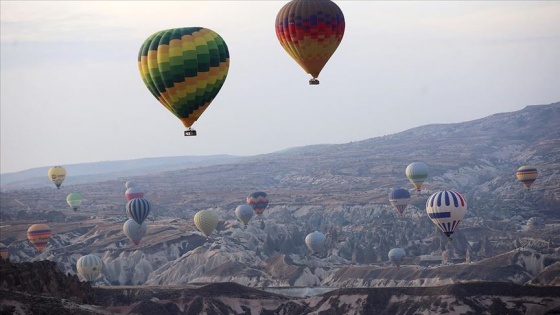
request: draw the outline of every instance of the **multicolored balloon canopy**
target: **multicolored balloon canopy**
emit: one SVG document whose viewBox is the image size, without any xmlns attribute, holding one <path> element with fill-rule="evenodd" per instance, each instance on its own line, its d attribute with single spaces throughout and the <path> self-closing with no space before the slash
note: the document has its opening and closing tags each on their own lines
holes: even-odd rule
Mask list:
<svg viewBox="0 0 560 315">
<path fill-rule="evenodd" d="M 389 195 L 389 200 L 392 206 L 397 210 L 398 214 L 402 217 L 404 212 L 410 201 L 411 196 L 409 191 L 405 189 L 401 188 L 395 188 Z"/>
<path fill-rule="evenodd" d="M 257 191 L 250 194 L 247 198 L 246 203 L 252 207 L 254 212 L 256 215 L 260 215 L 264 212 L 267 207 L 269 202 L 268 197 L 266 193 L 261 191 Z"/>
<path fill-rule="evenodd" d="M 201 27 L 186 27 L 163 30 L 156 32 L 146 39 L 140 49 L 138 57 L 138 65 L 142 79 L 149 90 L 153 95 L 163 106 L 180 119 L 186 128 L 190 128 L 199 118 L 212 102 L 224 84 L 229 69 L 230 59 L 228 47 L 222 37 L 212 30 Z"/>
<path fill-rule="evenodd" d="M 81 206 L 82 200 L 82 195 L 79 193 L 73 192 L 68 195 L 66 199 L 71 208 L 75 211 Z"/>
<path fill-rule="evenodd" d="M 219 218 L 217 214 L 211 210 L 203 210 L 196 213 L 194 217 L 194 222 L 196 227 L 208 238 L 216 228 L 219 222 Z"/>
<path fill-rule="evenodd" d="M 426 202 L 426 211 L 430 219 L 442 230 L 449 240 L 451 236 L 457 228 L 467 211 L 467 203 L 464 197 L 456 191 L 441 191 L 431 195 Z"/>
<path fill-rule="evenodd" d="M 77 272 L 85 278 L 88 282 L 95 281 L 102 271 L 103 267 L 103 261 L 97 256 L 92 254 L 88 254 L 79 258 L 76 263 Z"/>
<path fill-rule="evenodd" d="M 407 166 L 405 172 L 407 177 L 411 183 L 415 186 L 417 191 L 421 191 L 421 187 L 423 183 L 424 183 L 428 176 L 428 167 L 425 163 L 421 162 L 413 162 Z"/>
<path fill-rule="evenodd" d="M 281 8 L 276 17 L 275 30 L 278 39 L 281 45 L 288 54 L 303 68 L 305 72 L 310 74 L 313 78 L 308 82 L 313 85 L 319 84 L 318 77 L 321 71 L 339 46 L 342 40 L 345 29 L 345 19 L 342 10 L 333 2 L 329 0 L 292 0 Z"/>
<path fill-rule="evenodd" d="M 61 166 L 53 166 L 55 167 L 51 167 L 48 171 L 48 177 L 56 186 L 59 189 L 65 179 L 66 175 L 66 170 Z"/>
<path fill-rule="evenodd" d="M 35 246 L 38 251 L 42 252 L 47 245 L 49 240 L 52 233 L 51 229 L 48 225 L 44 224 L 33 224 L 28 228 L 27 235 L 28 240 Z"/>
<path fill-rule="evenodd" d="M 524 165 L 526 166 L 522 166 L 517 170 L 516 175 L 517 179 L 530 191 L 531 187 L 537 178 L 538 176 L 538 172 L 536 168 L 532 166 Z"/>
<path fill-rule="evenodd" d="M 144 196 L 144 191 L 139 188 L 134 186 L 129 188 L 125 191 L 125 198 L 129 201 L 136 198 L 143 198 Z"/>
</svg>

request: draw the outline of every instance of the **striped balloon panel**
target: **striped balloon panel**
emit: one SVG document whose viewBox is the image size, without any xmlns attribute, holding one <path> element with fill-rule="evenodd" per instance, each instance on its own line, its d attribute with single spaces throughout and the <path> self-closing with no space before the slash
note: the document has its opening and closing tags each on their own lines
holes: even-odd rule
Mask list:
<svg viewBox="0 0 560 315">
<path fill-rule="evenodd" d="M 142 224 L 150 212 L 151 208 L 149 201 L 143 198 L 136 198 L 128 201 L 126 205 L 126 212 L 130 219 L 134 219 L 138 224 Z"/>
<path fill-rule="evenodd" d="M 31 242 L 41 253 L 47 245 L 49 239 L 52 234 L 52 232 L 49 226 L 45 224 L 35 224 L 30 226 L 27 232 L 27 239 Z"/>
<path fill-rule="evenodd" d="M 333 2 L 329 0 L 292 0 L 281 8 L 277 15 L 275 25 L 275 31 L 278 39 L 281 45 L 285 50 L 306 72 L 317 78 L 323 68 L 339 46 L 343 37 L 345 29 L 345 21 L 343 13 L 339 7 Z"/>
<path fill-rule="evenodd" d="M 401 217 L 403 213 L 410 201 L 411 196 L 408 190 L 401 188 L 397 188 L 392 191 L 389 195 L 389 200 L 392 206 L 396 209 Z"/>
<path fill-rule="evenodd" d="M 452 234 L 457 228 L 467 211 L 467 205 L 466 201 L 462 195 L 455 191 L 441 191 L 431 195 L 428 199 L 426 205 L 426 211 L 430 219 L 448 236 Z"/>
<path fill-rule="evenodd" d="M 262 214 L 267 207 L 269 202 L 266 192 L 262 192 L 258 191 L 260 192 L 255 192 L 251 194 L 247 197 L 246 203 L 252 207 L 255 214 L 260 215 Z"/>
<path fill-rule="evenodd" d="M 94 281 L 99 275 L 102 271 L 103 267 L 103 261 L 99 257 L 95 255 L 90 254 L 80 257 L 77 262 L 76 266 L 78 273 L 82 275 L 87 281 Z"/>
<path fill-rule="evenodd" d="M 422 185 L 428 176 L 428 168 L 426 164 L 422 162 L 413 162 L 407 166 L 405 171 L 406 175 L 410 182 L 414 185 L 417 190 L 420 190 Z"/>
<path fill-rule="evenodd" d="M 246 225 L 250 220 L 253 216 L 253 208 L 249 205 L 239 205 L 235 210 L 235 214 L 238 219 L 243 223 Z"/>
<path fill-rule="evenodd" d="M 227 76 L 230 61 L 229 50 L 224 40 L 216 33 L 210 29 L 199 27 L 186 27 L 160 31 L 153 34 L 143 43 L 138 56 L 138 65 L 142 79 L 152 94 L 170 111 L 183 122 L 185 127 L 189 127 L 195 122 L 211 103 L 222 87 Z"/>
<path fill-rule="evenodd" d="M 216 228 L 219 221 L 219 218 L 217 214 L 210 210 L 203 210 L 196 213 L 194 217 L 194 222 L 196 227 L 208 238 Z"/>
<path fill-rule="evenodd" d="M 517 179 L 525 186 L 528 188 L 534 183 L 538 176 L 538 172 L 536 168 L 529 166 L 522 166 L 517 170 L 516 175 Z"/>
<path fill-rule="evenodd" d="M 7 260 L 9 256 L 9 252 L 8 248 L 5 244 L 1 243 L 0 244 L 0 257 L 2 257 L 2 259 Z"/>
<path fill-rule="evenodd" d="M 316 231 L 315 232 L 308 234 L 305 239 L 305 242 L 308 248 L 314 253 L 318 253 L 324 250 L 324 245 L 326 240 L 326 236 L 323 233 Z"/>
<path fill-rule="evenodd" d="M 138 245 L 142 238 L 146 235 L 147 231 L 147 226 L 145 222 L 141 223 L 143 224 L 139 224 L 133 219 L 128 219 L 123 225 L 123 231 L 126 236 L 136 245 Z"/>
</svg>

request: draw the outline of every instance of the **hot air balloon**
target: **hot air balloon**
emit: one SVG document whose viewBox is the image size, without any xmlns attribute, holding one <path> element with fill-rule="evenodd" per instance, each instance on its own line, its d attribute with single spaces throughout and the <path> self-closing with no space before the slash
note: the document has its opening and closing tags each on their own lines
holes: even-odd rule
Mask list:
<svg viewBox="0 0 560 315">
<path fill-rule="evenodd" d="M 125 188 L 127 189 L 131 188 L 135 186 L 133 182 L 131 181 L 127 181 L 125 184 Z"/>
<path fill-rule="evenodd" d="M 130 187 L 132 188 L 128 188 L 125 192 L 125 198 L 129 201 L 136 198 L 143 198 L 144 196 L 144 192 L 140 189 L 136 187 Z"/>
<path fill-rule="evenodd" d="M 82 195 L 79 193 L 75 193 L 75 192 L 69 194 L 66 199 L 71 208 L 75 211 L 80 207 L 82 200 Z"/>
<path fill-rule="evenodd" d="M 235 214 L 237 217 L 239 221 L 240 221 L 246 226 L 253 216 L 253 208 L 249 205 L 239 205 L 235 210 Z"/>
<path fill-rule="evenodd" d="M 196 131 L 190 128 L 208 107 L 217 95 L 224 84 L 228 72 L 230 60 L 228 47 L 220 35 L 209 29 L 201 27 L 184 27 L 158 31 L 146 39 L 140 49 L 138 57 L 138 65 L 142 79 L 149 90 L 163 106 L 179 118 L 187 129 L 183 135 L 187 136 L 196 136 Z"/>
<path fill-rule="evenodd" d="M 65 179 L 66 175 L 66 170 L 61 166 L 53 166 L 55 167 L 51 167 L 48 171 L 48 176 L 49 178 L 56 186 L 59 189 Z"/>
<path fill-rule="evenodd" d="M 126 212 L 129 218 L 134 219 L 138 224 L 142 224 L 150 212 L 151 208 L 149 201 L 143 198 L 136 198 L 128 201 L 126 205 Z"/>
<path fill-rule="evenodd" d="M 139 224 L 133 219 L 128 219 L 123 225 L 123 231 L 126 236 L 136 245 L 138 245 L 142 238 L 146 235 L 147 231 L 147 226 L 145 222 L 141 223 L 143 224 Z"/>
<path fill-rule="evenodd" d="M 406 175 L 410 182 L 415 186 L 417 191 L 420 191 L 422 185 L 428 176 L 428 167 L 425 163 L 421 162 L 413 162 L 407 166 L 406 171 Z"/>
<path fill-rule="evenodd" d="M 343 13 L 339 7 L 333 2 L 329 0 L 292 0 L 281 8 L 277 15 L 275 25 L 275 31 L 278 39 L 281 45 L 290 56 L 302 67 L 305 72 L 310 74 L 312 78 L 309 82 L 310 86 L 319 84 L 318 76 L 321 71 L 338 47 L 343 37 L 345 29 L 345 21 Z"/>
<path fill-rule="evenodd" d="M 538 176 L 538 172 L 536 168 L 531 166 L 522 166 L 517 170 L 516 175 L 517 178 L 529 191 L 531 186 L 535 181 Z"/>
<path fill-rule="evenodd" d="M 97 256 L 92 254 L 88 254 L 79 258 L 76 263 L 77 272 L 80 274 L 89 282 L 95 281 L 96 278 L 101 274 L 103 267 L 103 261 Z"/>
<path fill-rule="evenodd" d="M 210 210 L 203 210 L 196 213 L 194 217 L 194 222 L 196 227 L 208 238 L 216 228 L 219 221 L 218 215 L 214 212 Z"/>
<path fill-rule="evenodd" d="M 397 266 L 397 268 L 399 268 L 406 255 L 404 249 L 400 248 L 394 248 L 389 251 L 388 256 L 389 260 Z"/>
<path fill-rule="evenodd" d="M 451 241 L 450 237 L 457 228 L 467 211 L 467 204 L 465 198 L 456 191 L 441 191 L 431 195 L 428 199 L 426 205 L 426 210 L 429 217 L 444 233 L 447 237 Z"/>
<path fill-rule="evenodd" d="M 404 211 L 408 205 L 410 200 L 411 196 L 408 190 L 401 188 L 397 188 L 392 191 L 389 196 L 389 200 L 392 206 L 397 210 L 398 214 L 402 217 Z"/>
<path fill-rule="evenodd" d="M 9 251 L 7 246 L 5 244 L 1 243 L 0 244 L 0 257 L 5 260 L 8 260 L 9 255 Z"/>
<path fill-rule="evenodd" d="M 28 228 L 27 235 L 28 239 L 41 253 L 47 245 L 49 239 L 52 233 L 52 232 L 49 226 L 45 224 L 33 224 Z"/>
<path fill-rule="evenodd" d="M 248 196 L 246 200 L 247 204 L 251 206 L 255 214 L 259 215 L 260 217 L 268 205 L 269 201 L 266 193 L 261 191 L 256 191 L 258 192 L 254 192 Z"/>
<path fill-rule="evenodd" d="M 306 244 L 310 251 L 311 250 L 313 254 L 318 253 L 323 252 L 326 239 L 326 237 L 323 233 L 316 231 L 314 231 L 306 236 L 305 241 Z"/>
</svg>

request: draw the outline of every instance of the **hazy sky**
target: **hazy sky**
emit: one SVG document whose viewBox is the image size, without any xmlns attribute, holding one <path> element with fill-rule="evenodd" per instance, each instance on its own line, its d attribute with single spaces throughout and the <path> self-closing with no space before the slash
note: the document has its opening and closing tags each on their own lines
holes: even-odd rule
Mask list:
<svg viewBox="0 0 560 315">
<path fill-rule="evenodd" d="M 527 105 L 560 102 L 560 1 L 480 1 L 335 1 L 345 14 L 346 30 L 342 43 L 321 73 L 319 86 L 308 86 L 309 77 L 281 47 L 274 32 L 275 15 L 287 1 L 133 1 L 97 2 L 1 1 L 1 160 L 1 174 L 35 167 L 148 157 L 219 154 L 254 155 L 302 145 L 326 143 L 345 143 L 394 133 L 426 124 L 468 121 L 501 112 L 517 111 Z M 228 77 L 223 88 L 209 108 L 193 126 L 200 134 L 196 137 L 183 137 L 183 124 L 153 97 L 142 82 L 137 66 L 138 49 L 148 36 L 163 28 L 200 26 L 212 29 L 224 38 L 230 51 L 231 61 Z"/>
</svg>

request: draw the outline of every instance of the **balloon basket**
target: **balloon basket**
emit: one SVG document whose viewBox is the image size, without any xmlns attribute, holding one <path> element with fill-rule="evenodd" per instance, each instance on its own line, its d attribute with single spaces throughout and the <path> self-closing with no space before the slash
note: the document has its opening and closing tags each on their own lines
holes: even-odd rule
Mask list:
<svg viewBox="0 0 560 315">
<path fill-rule="evenodd" d="M 319 83 L 320 83 L 318 79 L 314 78 L 313 78 L 309 80 L 309 85 L 319 85 Z"/>
<path fill-rule="evenodd" d="M 189 129 L 184 131 L 184 136 L 197 136 L 197 134 L 196 130 L 189 128 Z"/>
</svg>

